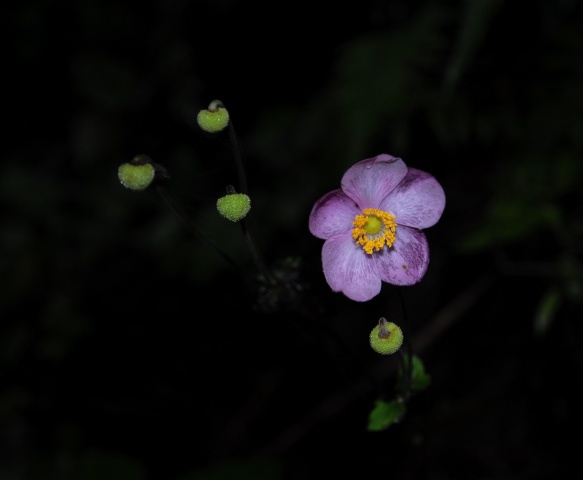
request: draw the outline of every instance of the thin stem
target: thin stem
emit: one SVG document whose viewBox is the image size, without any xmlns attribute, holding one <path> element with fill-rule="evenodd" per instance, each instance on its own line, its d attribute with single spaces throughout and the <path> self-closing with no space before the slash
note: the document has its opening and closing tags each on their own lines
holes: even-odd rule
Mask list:
<svg viewBox="0 0 583 480">
<path fill-rule="evenodd" d="M 158 193 L 169 208 L 180 217 L 190 232 L 192 233 L 207 246 L 218 253 L 246 282 L 250 282 L 244 269 L 239 265 L 219 248 L 214 242 L 209 239 L 195 223 L 190 216 L 188 216 L 163 186 L 158 184 L 156 187 Z"/>
<path fill-rule="evenodd" d="M 250 251 L 257 269 L 269 284 L 274 285 L 278 283 L 276 278 L 268 268 L 258 247 L 254 237 L 252 225 L 245 219 L 241 219 L 240 223 Z M 237 168 L 239 180 L 239 188 L 242 193 L 248 195 L 247 179 L 245 167 L 239 146 L 238 138 L 232 121 L 230 119 L 228 128 L 230 144 Z"/>
<path fill-rule="evenodd" d="M 403 341 L 405 353 L 401 349 L 399 352 L 399 358 L 402 368 L 403 375 L 402 394 L 405 400 L 409 397 L 411 392 L 410 389 L 412 380 L 413 366 L 412 358 L 413 354 L 412 343 L 410 337 L 409 324 L 405 300 L 402 291 L 399 287 L 396 287 L 402 314 L 403 328 Z"/>
<path fill-rule="evenodd" d="M 271 457 L 284 454 L 303 439 L 317 426 L 330 421 L 344 412 L 360 398 L 356 392 L 372 390 L 369 380 L 363 377 L 314 405 L 312 409 L 299 418 L 276 436 L 257 453 L 264 457 Z M 412 342 L 418 352 L 421 352 L 440 338 L 448 328 L 456 322 L 468 317 L 466 314 L 493 284 L 496 277 L 485 274 L 454 298 L 439 312 L 429 321 L 427 328 L 416 336 Z M 395 371 L 395 365 L 390 358 L 378 363 L 368 374 L 372 375 L 380 384 L 384 384 Z"/>
<path fill-rule="evenodd" d="M 229 138 L 232 151 L 235 161 L 238 173 L 239 181 L 239 188 L 242 193 L 248 195 L 248 191 L 247 182 L 246 172 L 243 160 L 240 149 L 237 135 L 232 120 L 229 120 L 228 130 L 229 134 Z"/>
<path fill-rule="evenodd" d="M 246 239 L 257 269 L 263 276 L 268 283 L 273 286 L 277 284 L 278 282 L 277 278 L 273 275 L 266 265 L 253 237 L 249 223 L 244 219 L 240 222 L 245 237 Z"/>
</svg>

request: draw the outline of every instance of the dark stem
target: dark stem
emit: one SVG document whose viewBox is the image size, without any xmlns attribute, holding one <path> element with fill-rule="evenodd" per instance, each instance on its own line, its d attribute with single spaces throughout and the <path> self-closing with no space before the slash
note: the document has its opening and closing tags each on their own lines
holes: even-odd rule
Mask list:
<svg viewBox="0 0 583 480">
<path fill-rule="evenodd" d="M 271 272 L 266 265 L 254 240 L 250 227 L 249 222 L 247 222 L 245 218 L 240 221 L 240 224 L 246 239 L 257 269 L 264 278 L 268 283 L 269 285 L 274 286 L 278 283 L 277 279 Z"/>
<path fill-rule="evenodd" d="M 268 268 L 259 249 L 255 240 L 251 223 L 243 218 L 240 222 L 243 233 L 247 241 L 252 256 L 257 269 L 267 282 L 272 286 L 278 283 L 275 277 Z M 247 178 L 244 164 L 239 145 L 238 139 L 235 128 L 230 119 L 228 128 L 229 132 L 229 138 L 233 155 L 235 160 L 239 179 L 239 188 L 241 193 L 248 195 Z"/>
<path fill-rule="evenodd" d="M 214 242 L 210 240 L 194 222 L 190 216 L 188 216 L 175 200 L 171 196 L 163 186 L 158 184 L 156 187 L 157 191 L 163 200 L 170 209 L 181 218 L 188 230 L 207 246 L 218 253 L 248 284 L 249 280 L 245 270 L 220 249 Z"/>
<path fill-rule="evenodd" d="M 231 120 L 229 120 L 228 130 L 229 132 L 229 138 L 234 159 L 236 164 L 239 180 L 239 188 L 241 193 L 248 195 L 248 191 L 247 182 L 246 172 L 244 164 L 239 145 L 237 134 L 233 124 Z"/>
<path fill-rule="evenodd" d="M 404 400 L 407 400 L 411 393 L 411 388 L 413 368 L 413 364 L 412 360 L 413 354 L 412 344 L 410 334 L 409 324 L 405 300 L 402 291 L 399 287 L 396 287 L 402 314 L 403 332 L 403 345 L 405 351 L 401 350 L 399 352 L 399 359 L 401 366 L 401 370 L 403 374 L 403 381 L 401 387 L 401 393 Z"/>
</svg>

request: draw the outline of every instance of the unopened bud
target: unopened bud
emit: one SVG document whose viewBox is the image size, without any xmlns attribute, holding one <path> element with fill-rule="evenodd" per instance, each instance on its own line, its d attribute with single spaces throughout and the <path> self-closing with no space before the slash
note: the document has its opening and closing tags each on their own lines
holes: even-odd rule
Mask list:
<svg viewBox="0 0 583 480">
<path fill-rule="evenodd" d="M 210 133 L 215 133 L 223 130 L 229 124 L 229 113 L 220 100 L 214 100 L 209 105 L 208 109 L 199 111 L 197 118 L 197 122 L 201 129 Z"/>
<path fill-rule="evenodd" d="M 250 210 L 251 206 L 250 196 L 240 193 L 228 193 L 226 196 L 222 197 L 217 200 L 217 210 L 221 215 L 231 221 L 236 222 L 244 218 Z M 226 190 L 234 192 L 234 188 L 230 187 Z"/>
<path fill-rule="evenodd" d="M 378 353 L 385 355 L 392 354 L 398 351 L 402 345 L 403 341 L 403 334 L 401 328 L 392 322 L 388 322 L 384 317 L 380 317 L 378 325 L 374 327 L 370 334 L 370 343 L 372 348 Z"/>
<path fill-rule="evenodd" d="M 131 162 L 120 165 L 118 169 L 118 177 L 122 185 L 127 188 L 136 191 L 140 191 L 145 189 L 151 184 L 156 174 L 156 170 L 150 158 L 146 155 L 139 155 L 134 157 Z"/>
</svg>

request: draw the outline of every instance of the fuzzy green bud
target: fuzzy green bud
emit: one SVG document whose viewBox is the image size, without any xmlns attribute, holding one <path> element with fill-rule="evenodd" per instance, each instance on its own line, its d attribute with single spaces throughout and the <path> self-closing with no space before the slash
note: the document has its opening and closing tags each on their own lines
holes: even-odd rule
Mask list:
<svg viewBox="0 0 583 480">
<path fill-rule="evenodd" d="M 136 191 L 141 191 L 148 187 L 152 182 L 156 174 L 156 170 L 150 159 L 147 155 L 137 155 L 131 162 L 120 165 L 118 169 L 118 177 L 122 185 L 127 188 Z"/>
<path fill-rule="evenodd" d="M 385 355 L 393 354 L 399 350 L 403 342 L 403 334 L 401 328 L 392 322 L 387 322 L 386 318 L 381 318 L 378 325 L 374 327 L 370 334 L 370 343 L 372 348 L 378 353 Z"/>
<path fill-rule="evenodd" d="M 215 133 L 221 131 L 226 128 L 229 122 L 229 113 L 220 100 L 214 100 L 209 105 L 208 109 L 199 111 L 197 118 L 197 122 L 201 129 L 210 133 Z"/>
<path fill-rule="evenodd" d="M 217 200 L 217 210 L 221 215 L 231 221 L 236 222 L 244 218 L 250 210 L 251 206 L 250 196 L 240 193 L 228 193 L 226 196 L 222 197 Z M 226 190 L 230 192 L 235 190 L 230 187 Z"/>
</svg>

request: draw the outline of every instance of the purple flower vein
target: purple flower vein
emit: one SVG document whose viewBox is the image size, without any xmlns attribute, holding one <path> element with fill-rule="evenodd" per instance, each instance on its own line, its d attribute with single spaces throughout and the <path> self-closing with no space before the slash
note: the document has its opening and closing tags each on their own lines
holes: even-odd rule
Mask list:
<svg viewBox="0 0 583 480">
<path fill-rule="evenodd" d="M 436 224 L 442 215 L 445 205 L 445 195 L 441 186 L 433 176 L 425 172 L 407 167 L 401 159 L 385 154 L 359 161 L 346 171 L 341 181 L 341 188 L 325 194 L 313 206 L 309 219 L 309 231 L 318 238 L 325 240 L 322 250 L 322 265 L 325 278 L 332 290 L 343 293 L 349 298 L 356 301 L 368 301 L 380 293 L 382 282 L 398 285 L 412 285 L 420 281 L 426 273 L 429 262 L 429 249 L 426 237 L 422 230 Z M 353 237 L 357 215 L 366 220 L 371 216 L 380 217 L 369 212 L 379 212 L 381 217 L 389 220 L 393 217 L 396 225 L 394 242 L 369 253 Z M 385 222 L 379 234 L 367 227 L 364 237 L 367 242 L 381 236 L 389 223 Z M 385 212 L 391 216 L 384 218 Z"/>
</svg>

